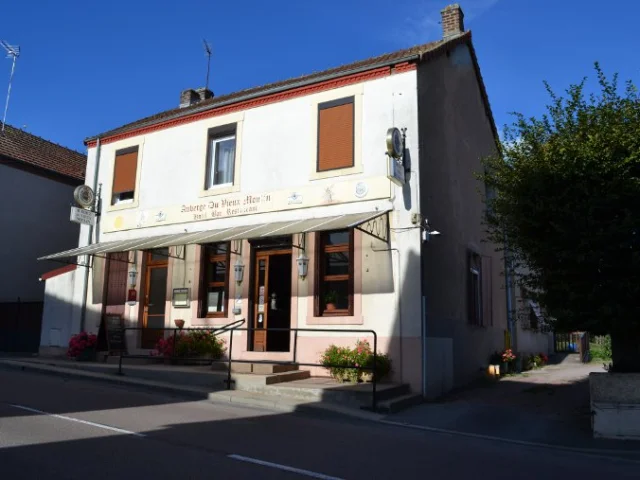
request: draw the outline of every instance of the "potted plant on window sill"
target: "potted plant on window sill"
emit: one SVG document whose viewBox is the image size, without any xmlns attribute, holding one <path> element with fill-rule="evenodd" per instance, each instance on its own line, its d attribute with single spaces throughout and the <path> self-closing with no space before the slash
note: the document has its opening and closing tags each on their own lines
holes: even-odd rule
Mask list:
<svg viewBox="0 0 640 480">
<path fill-rule="evenodd" d="M 329 291 L 324 295 L 325 309 L 327 311 L 335 311 L 336 309 L 336 305 L 335 303 L 337 299 L 337 293 L 334 291 Z"/>
</svg>

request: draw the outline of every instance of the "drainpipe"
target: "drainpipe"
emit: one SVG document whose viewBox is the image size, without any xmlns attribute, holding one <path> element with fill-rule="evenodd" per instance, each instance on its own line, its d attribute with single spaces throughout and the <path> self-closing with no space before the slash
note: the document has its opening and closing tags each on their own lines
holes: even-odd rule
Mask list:
<svg viewBox="0 0 640 480">
<path fill-rule="evenodd" d="M 504 261 L 505 263 L 505 272 L 506 294 L 507 315 L 508 325 L 508 329 L 510 337 L 511 349 L 516 349 L 513 323 L 512 306 L 511 266 L 509 255 L 508 245 L 506 235 L 504 235 L 505 255 Z"/>
<path fill-rule="evenodd" d="M 90 257 L 87 255 L 85 271 L 84 273 L 83 292 L 82 305 L 81 310 L 80 329 L 81 333 L 85 329 L 86 317 L 86 312 L 88 295 L 90 267 L 89 269 Z M 95 193 L 97 191 L 97 187 L 99 168 L 101 147 L 100 138 L 98 138 L 96 142 L 96 156 L 93 180 L 92 188 Z M 92 245 L 93 227 L 91 224 L 89 227 L 87 239 L 87 245 Z M 96 194 L 94 201 L 94 204 L 92 208 L 95 212 L 100 200 Z"/>
</svg>

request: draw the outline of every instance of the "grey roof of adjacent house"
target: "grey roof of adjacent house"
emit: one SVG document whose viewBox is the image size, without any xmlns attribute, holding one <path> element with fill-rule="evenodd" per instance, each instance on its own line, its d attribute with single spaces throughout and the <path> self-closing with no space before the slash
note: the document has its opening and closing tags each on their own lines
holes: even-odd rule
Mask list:
<svg viewBox="0 0 640 480">
<path fill-rule="evenodd" d="M 466 43 L 470 46 L 476 67 L 483 97 L 491 117 L 488 101 L 471 42 L 471 31 L 466 31 L 459 35 L 443 40 L 436 41 L 393 52 L 318 72 L 273 83 L 247 89 L 208 99 L 188 107 L 171 109 L 127 124 L 92 137 L 85 139 L 85 144 L 100 138 L 106 138 L 187 116 L 196 113 L 236 103 L 269 94 L 282 92 L 303 86 L 327 80 L 408 61 L 423 60 L 435 57 L 445 52 L 449 49 L 461 43 Z"/>
<path fill-rule="evenodd" d="M 6 124 L 4 132 L 0 134 L 0 163 L 13 163 L 23 167 L 34 168 L 40 171 L 76 180 L 83 181 L 85 177 L 86 163 L 86 155 L 71 149 L 67 148 Z"/>
</svg>

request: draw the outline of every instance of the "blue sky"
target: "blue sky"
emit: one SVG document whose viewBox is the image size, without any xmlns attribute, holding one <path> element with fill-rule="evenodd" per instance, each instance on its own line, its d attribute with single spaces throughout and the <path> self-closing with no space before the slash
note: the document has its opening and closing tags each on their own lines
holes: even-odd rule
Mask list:
<svg viewBox="0 0 640 480">
<path fill-rule="evenodd" d="M 16 72 L 7 122 L 66 146 L 84 151 L 83 138 L 178 105 L 180 90 L 203 85 L 206 65 L 201 43 L 203 36 L 213 44 L 212 88 L 218 95 L 343 64 L 440 38 L 439 11 L 447 4 L 447 0 L 324 0 L 318 3 L 307 0 L 250 0 L 231 2 L 196 0 L 112 0 L 108 2 L 81 0 L 4 1 L 0 13 L 0 38 L 23 48 Z M 510 120 L 508 112 L 519 111 L 528 115 L 540 115 L 548 98 L 541 82 L 546 79 L 558 91 L 586 76 L 593 78 L 593 61 L 600 61 L 605 70 L 640 84 L 639 40 L 637 35 L 640 1 L 632 0 L 461 0 L 466 27 L 473 31 L 474 43 L 498 128 Z M 4 101 L 11 61 L 0 57 L 0 98 Z"/>
</svg>

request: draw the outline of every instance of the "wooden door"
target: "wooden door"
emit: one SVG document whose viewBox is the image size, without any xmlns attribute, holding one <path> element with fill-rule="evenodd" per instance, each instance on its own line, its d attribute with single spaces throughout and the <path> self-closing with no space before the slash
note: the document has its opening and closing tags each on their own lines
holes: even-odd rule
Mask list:
<svg viewBox="0 0 640 480">
<path fill-rule="evenodd" d="M 255 329 L 253 333 L 253 351 L 266 351 L 267 345 L 267 340 L 266 331 L 268 319 L 268 310 L 267 306 L 268 298 L 268 283 L 269 257 L 268 253 L 256 253 L 255 274 L 253 328 Z"/>
<path fill-rule="evenodd" d="M 167 278 L 168 264 L 167 257 L 162 253 L 148 252 L 145 270 L 145 286 L 143 298 L 143 329 L 141 343 L 141 347 L 150 349 L 154 348 L 157 341 L 164 334 L 163 330 L 153 330 L 165 327 L 166 301 Z"/>
</svg>

